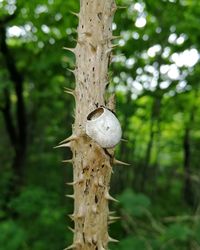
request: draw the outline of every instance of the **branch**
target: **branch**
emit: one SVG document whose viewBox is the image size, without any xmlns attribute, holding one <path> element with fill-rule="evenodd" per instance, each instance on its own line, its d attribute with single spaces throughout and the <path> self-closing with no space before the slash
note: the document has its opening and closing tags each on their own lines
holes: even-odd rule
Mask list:
<svg viewBox="0 0 200 250">
<path fill-rule="evenodd" d="M 10 140 L 11 143 L 15 149 L 16 151 L 17 143 L 17 137 L 16 130 L 14 125 L 13 120 L 11 113 L 11 106 L 10 95 L 8 89 L 4 89 L 5 102 L 5 106 L 4 107 L 0 107 L 0 109 L 3 115 L 6 127 L 6 129 L 8 133 Z"/>
<path fill-rule="evenodd" d="M 9 22 L 16 18 L 17 14 L 17 12 L 13 13 L 15 14 L 5 16 L 4 18 L 0 19 L 0 26 L 4 27 L 2 26 L 4 26 Z"/>
<path fill-rule="evenodd" d="M 26 128 L 27 128 L 26 123 L 25 106 L 23 96 L 23 78 L 16 67 L 14 59 L 8 48 L 6 41 L 6 31 L 5 27 L 1 26 L 0 27 L 0 50 L 4 58 L 6 66 L 10 76 L 11 81 L 13 82 L 17 98 L 16 118 L 18 127 L 18 132 L 19 138 L 18 136 L 19 141 L 19 145 L 22 149 L 26 147 L 26 139 L 27 135 Z"/>
</svg>

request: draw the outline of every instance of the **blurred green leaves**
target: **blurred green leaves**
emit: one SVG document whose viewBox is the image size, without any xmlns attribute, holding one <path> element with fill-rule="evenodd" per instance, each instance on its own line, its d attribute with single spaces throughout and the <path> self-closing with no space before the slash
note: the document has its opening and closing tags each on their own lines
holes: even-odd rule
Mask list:
<svg viewBox="0 0 200 250">
<path fill-rule="evenodd" d="M 171 225 L 170 225 L 165 232 L 162 239 L 164 242 L 167 241 L 171 240 L 171 241 L 175 240 L 178 241 L 185 242 L 190 238 L 192 234 L 192 230 L 188 227 L 185 225 L 180 224 L 176 223 Z"/>
<path fill-rule="evenodd" d="M 149 208 L 149 207 L 151 203 L 149 198 L 143 194 L 135 193 L 130 189 L 126 189 L 118 198 L 125 211 L 125 213 L 128 213 L 133 216 L 140 216 L 144 215 Z"/>
<path fill-rule="evenodd" d="M 64 246 L 65 242 L 69 242 L 71 239 L 71 234 L 67 231 L 64 223 L 62 223 L 64 217 L 65 219 L 67 209 L 64 209 L 58 206 L 59 202 L 59 198 L 56 193 L 51 192 L 47 193 L 42 189 L 37 187 L 32 186 L 26 188 L 21 194 L 20 196 L 15 198 L 12 202 L 10 206 L 11 210 L 21 219 L 18 222 L 22 231 L 27 232 L 26 237 L 21 232 L 21 237 L 24 242 L 29 242 L 28 247 L 26 248 L 21 246 L 21 249 L 26 249 L 43 250 L 48 243 L 46 242 L 51 241 L 49 248 L 53 250 L 57 248 L 62 249 Z M 11 228 L 7 230 L 13 230 Z M 15 247 L 14 249 L 19 249 Z"/>
<path fill-rule="evenodd" d="M 157 219 L 155 215 L 153 215 L 154 211 L 153 204 L 151 204 L 150 199 L 145 195 L 136 192 L 130 189 L 126 189 L 118 197 L 120 201 L 120 205 L 118 207 L 118 212 L 121 216 L 121 225 L 123 230 L 120 234 L 121 234 L 120 242 L 117 246 L 112 244 L 111 249 L 115 250 L 122 249 L 130 250 L 135 249 L 140 250 L 146 250 L 150 249 L 159 250 L 165 250 L 169 249 L 180 250 L 187 250 L 187 244 L 191 243 L 192 245 L 197 246 L 199 239 L 199 223 L 196 224 L 196 220 L 195 217 L 189 216 L 185 216 L 165 218 Z M 122 237 L 123 233 L 128 236 Z M 115 237 L 117 238 L 117 234 Z"/>
<path fill-rule="evenodd" d="M 119 244 L 111 244 L 110 248 L 118 250 L 200 250 L 199 202 L 200 194 L 199 150 L 200 146 L 200 90 L 199 77 L 200 73 L 199 58 L 193 66 L 191 54 L 184 61 L 180 55 L 192 49 L 199 55 L 200 43 L 199 21 L 200 11 L 199 0 L 189 1 L 117 0 L 117 4 L 127 8 L 116 11 L 113 27 L 114 36 L 122 35 L 113 42 L 120 45 L 114 52 L 109 79 L 111 83 L 108 92 L 117 91 L 117 112 L 123 128 L 123 136 L 129 142 L 122 142 L 117 149 L 117 158 L 131 164 L 131 166 L 124 168 L 116 166 L 112 180 L 112 193 L 117 196 L 120 202 L 118 205 L 112 205 L 121 219 L 111 226 L 111 236 L 120 240 Z M 66 230 L 70 222 L 66 215 L 72 212 L 73 202 L 64 199 L 66 188 L 64 183 L 72 180 L 72 169 L 60 162 L 64 159 L 70 159 L 71 153 L 66 150 L 56 151 L 52 149 L 57 143 L 71 134 L 71 126 L 73 119 L 74 101 L 72 97 L 63 94 L 63 87 L 73 88 L 75 84 L 74 76 L 65 69 L 75 67 L 75 59 L 71 52 L 64 51 L 62 47 L 74 47 L 77 34 L 75 30 L 78 22 L 77 18 L 70 14 L 71 11 L 79 12 L 78 1 L 44 0 L 28 1 L 22 0 L 16 1 L 0 0 L 0 19 L 11 14 L 17 9 L 17 16 L 6 25 L 7 31 L 7 43 L 18 68 L 24 79 L 24 97 L 27 111 L 28 131 L 28 145 L 26 161 L 24 169 L 25 178 L 23 187 L 17 196 L 13 195 L 12 184 L 14 178 L 12 168 L 14 151 L 11 146 L 2 115 L 0 113 L 0 193 L 0 250 L 59 250 L 71 243 L 72 233 Z M 11 97 L 11 115 L 16 112 L 16 94 L 4 60 L 0 52 L 0 109 L 5 105 L 4 89 L 8 87 Z M 184 163 L 185 152 L 183 138 L 187 127 L 190 131 L 190 168 L 189 175 L 185 172 Z M 188 206 L 183 194 L 186 175 L 191 180 L 195 207 Z M 194 117 L 191 123 L 191 112 Z M 172 221 L 167 221 L 169 216 Z"/>
<path fill-rule="evenodd" d="M 9 250 L 13 250 L 28 249 L 25 247 L 26 243 L 26 231 L 15 222 L 11 220 L 8 220 L 0 224 L 0 248 L 2 249 Z"/>
<path fill-rule="evenodd" d="M 129 237 L 125 239 L 120 242 L 119 245 L 116 249 L 123 250 L 129 250 L 133 249 L 142 250 L 147 249 L 145 242 L 145 240 L 138 237 Z"/>
</svg>

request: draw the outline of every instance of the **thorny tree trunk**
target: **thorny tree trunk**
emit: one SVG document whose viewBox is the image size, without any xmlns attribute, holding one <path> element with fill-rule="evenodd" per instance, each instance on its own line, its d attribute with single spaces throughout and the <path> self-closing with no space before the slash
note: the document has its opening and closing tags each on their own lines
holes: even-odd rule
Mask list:
<svg viewBox="0 0 200 250">
<path fill-rule="evenodd" d="M 72 183 L 74 190 L 74 194 L 68 196 L 74 198 L 74 213 L 70 216 L 74 222 L 74 238 L 73 243 L 68 249 L 100 250 L 107 249 L 107 245 L 109 241 L 116 241 L 108 235 L 108 223 L 116 218 L 109 216 L 108 200 L 114 200 L 109 194 L 109 186 L 112 169 L 111 166 L 114 161 L 117 162 L 113 157 L 113 150 L 106 150 L 102 148 L 85 134 L 85 127 L 88 114 L 96 108 L 105 104 L 104 95 L 106 86 L 108 82 L 108 69 L 112 48 L 111 40 L 113 39 L 112 34 L 112 23 L 113 17 L 116 7 L 114 0 L 80 0 L 80 12 L 77 16 L 79 17 L 78 34 L 78 39 L 76 47 L 72 50 L 76 57 L 76 66 L 74 72 L 76 83 L 76 87 L 73 91 L 68 89 L 67 92 L 71 92 L 76 99 L 75 122 L 73 126 L 73 135 L 66 140 L 64 146 L 70 147 L 73 153 L 73 157 L 72 161 L 74 169 L 74 179 Z"/>
</svg>

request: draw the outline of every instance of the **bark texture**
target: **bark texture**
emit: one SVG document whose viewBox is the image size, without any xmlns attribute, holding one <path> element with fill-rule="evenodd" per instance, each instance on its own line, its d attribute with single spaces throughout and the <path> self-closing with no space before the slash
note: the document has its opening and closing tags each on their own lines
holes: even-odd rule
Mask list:
<svg viewBox="0 0 200 250">
<path fill-rule="evenodd" d="M 75 118 L 75 122 L 73 126 L 73 135 L 64 141 L 63 146 L 70 147 L 73 153 L 74 180 L 71 184 L 74 188 L 74 194 L 68 197 L 74 198 L 74 213 L 70 216 L 74 221 L 74 237 L 73 244 L 66 249 L 100 250 L 107 249 L 108 241 L 116 241 L 108 236 L 108 223 L 115 218 L 109 215 L 108 200 L 114 200 L 109 194 L 109 186 L 112 169 L 111 165 L 115 161 L 113 157 L 113 150 L 107 150 L 102 148 L 85 134 L 85 127 L 88 114 L 98 107 L 105 104 L 104 96 L 105 92 L 105 88 L 108 83 L 108 69 L 112 48 L 112 22 L 116 7 L 114 0 L 80 0 L 80 13 L 76 15 L 79 17 L 78 34 L 77 46 L 71 50 L 76 55 L 76 65 L 73 72 L 76 80 L 76 86 L 75 90 L 66 89 L 66 92 L 73 94 L 76 100 Z M 112 108 L 112 100 L 109 107 Z"/>
</svg>

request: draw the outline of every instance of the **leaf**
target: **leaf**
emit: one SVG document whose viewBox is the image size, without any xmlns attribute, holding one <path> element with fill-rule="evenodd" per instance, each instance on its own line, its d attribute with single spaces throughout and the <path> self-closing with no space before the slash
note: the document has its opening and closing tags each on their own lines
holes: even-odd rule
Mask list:
<svg viewBox="0 0 200 250">
<path fill-rule="evenodd" d="M 149 209 L 151 202 L 149 198 L 143 194 L 139 193 L 135 193 L 130 189 L 126 189 L 119 197 L 119 201 L 120 201 L 123 208 L 130 214 L 134 216 L 140 216 L 144 214 L 146 209 Z"/>
<path fill-rule="evenodd" d="M 123 240 L 119 243 L 119 249 L 122 250 L 142 250 L 146 249 L 146 245 L 144 240 L 139 238 L 139 237 L 134 236 L 136 237 L 129 237 Z"/>
<path fill-rule="evenodd" d="M 6 221 L 0 224 L 0 249 L 11 250 L 16 250 L 25 249 L 23 248 L 26 237 L 25 231 L 13 221 L 9 220 L 10 221 Z M 4 248 L 1 248 L 2 247 Z"/>
<path fill-rule="evenodd" d="M 166 241 L 173 240 L 177 240 L 183 242 L 188 241 L 192 234 L 192 230 L 186 225 L 184 225 L 177 223 L 174 224 L 170 225 L 165 232 L 165 234 L 163 236 L 163 240 Z"/>
</svg>

